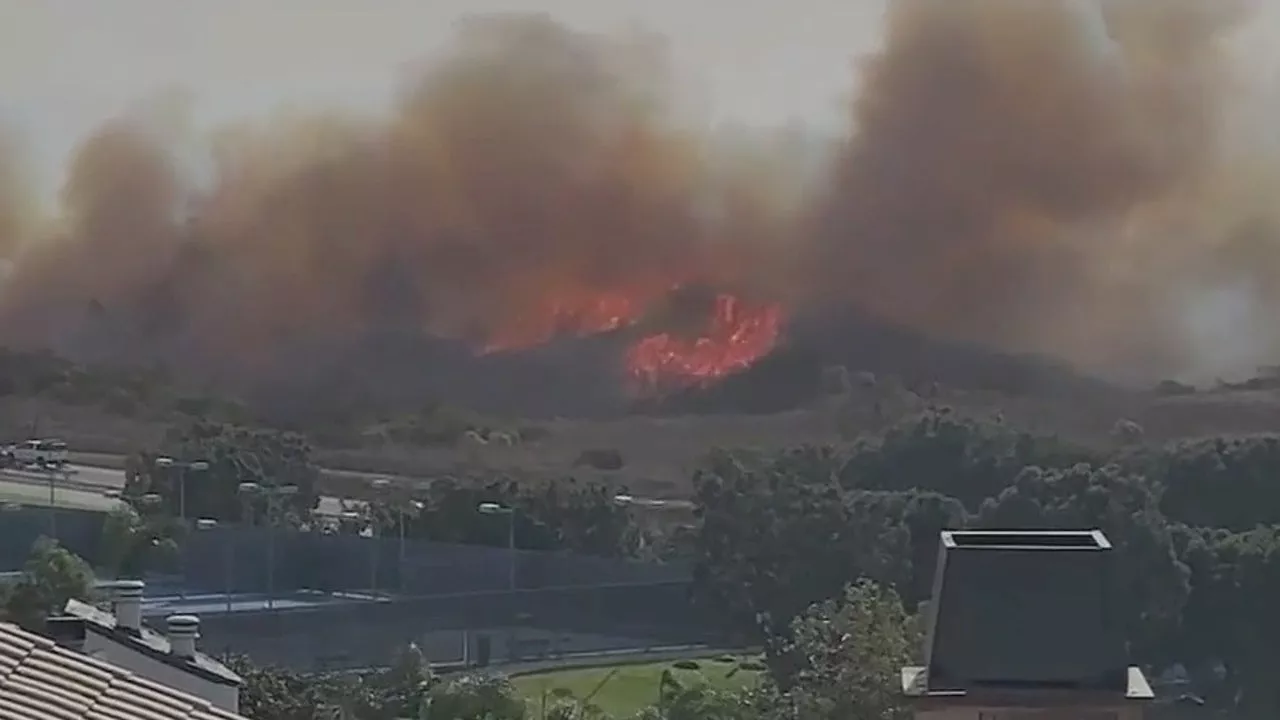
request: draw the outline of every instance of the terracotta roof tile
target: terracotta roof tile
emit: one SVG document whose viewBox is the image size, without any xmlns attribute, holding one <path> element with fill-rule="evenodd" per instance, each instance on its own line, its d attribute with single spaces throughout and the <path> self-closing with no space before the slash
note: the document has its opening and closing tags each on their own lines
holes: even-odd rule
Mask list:
<svg viewBox="0 0 1280 720">
<path fill-rule="evenodd" d="M 50 640 L 25 631 L 12 624 L 0 623 L 0 716 L 6 720 L 245 720 L 242 716 L 212 707 L 208 701 L 156 683 L 114 666 L 58 646 Z"/>
</svg>

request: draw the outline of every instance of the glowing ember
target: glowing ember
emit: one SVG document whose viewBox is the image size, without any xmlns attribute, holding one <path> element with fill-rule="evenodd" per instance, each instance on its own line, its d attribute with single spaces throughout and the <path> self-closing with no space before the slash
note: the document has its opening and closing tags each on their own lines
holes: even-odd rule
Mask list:
<svg viewBox="0 0 1280 720">
<path fill-rule="evenodd" d="M 716 298 L 707 331 L 699 337 L 684 337 L 668 332 L 643 338 L 630 348 L 626 356 L 626 367 L 629 375 L 641 392 L 653 392 L 705 383 L 743 369 L 771 350 L 777 341 L 782 319 L 780 307 L 775 306 L 751 307 L 735 296 L 720 293 Z"/>
</svg>

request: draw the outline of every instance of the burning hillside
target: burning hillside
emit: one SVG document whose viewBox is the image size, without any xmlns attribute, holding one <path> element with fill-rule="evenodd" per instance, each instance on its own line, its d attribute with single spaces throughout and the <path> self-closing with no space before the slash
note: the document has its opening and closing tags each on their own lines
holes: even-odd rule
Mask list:
<svg viewBox="0 0 1280 720">
<path fill-rule="evenodd" d="M 57 222 L 39 223 L 28 210 L 21 175 L 0 146 L 0 248 L 8 249 L 13 268 L 0 291 L 0 340 L 86 358 L 164 362 L 232 384 L 308 377 L 314 368 L 367 363 L 386 348 L 370 338 L 398 337 L 441 348 L 394 372 L 397 388 L 418 375 L 431 387 L 466 385 L 462 366 L 497 369 L 511 392 L 568 387 L 598 375 L 635 396 L 700 386 L 743 370 L 785 342 L 790 324 L 833 308 L 858 308 L 823 333 L 856 335 L 855 317 L 1003 350 L 1044 352 L 1095 369 L 1149 376 L 1247 367 L 1280 351 L 1280 336 L 1269 322 L 1280 285 L 1279 218 L 1270 193 L 1280 175 L 1275 148 L 1262 144 L 1273 109 L 1255 102 L 1235 36 L 1244 5 L 1187 0 L 1066 2 L 890 0 L 881 50 L 863 59 L 849 129 L 816 169 L 787 138 L 758 137 L 725 146 L 672 109 L 674 77 L 658 42 L 577 32 L 542 16 L 478 17 L 461 27 L 451 52 L 427 67 L 384 118 L 353 118 L 323 112 L 225 128 L 210 138 L 192 138 L 168 107 L 147 107 L 107 122 L 80 146 L 67 170 Z M 392 377 L 372 364 L 356 375 Z M 517 357 L 542 370 L 514 371 Z"/>
<path fill-rule="evenodd" d="M 484 346 L 484 352 L 513 351 L 542 345 L 564 335 L 583 336 L 641 327 L 622 355 L 622 373 L 630 390 L 639 395 L 661 394 L 675 389 L 706 384 L 746 368 L 775 347 L 782 329 L 783 316 L 780 304 L 754 302 L 722 291 L 691 305 L 686 299 L 677 316 L 670 308 L 682 298 L 696 297 L 699 293 L 677 286 L 658 299 L 613 291 L 573 303 L 550 294 L 544 306 L 511 318 L 512 324 Z"/>
</svg>

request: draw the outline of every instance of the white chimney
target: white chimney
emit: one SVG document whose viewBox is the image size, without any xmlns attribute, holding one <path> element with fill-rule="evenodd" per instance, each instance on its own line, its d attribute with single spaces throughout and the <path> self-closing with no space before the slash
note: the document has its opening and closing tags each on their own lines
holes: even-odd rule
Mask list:
<svg viewBox="0 0 1280 720">
<path fill-rule="evenodd" d="M 141 607 L 145 584 L 140 580 L 123 580 L 115 583 L 113 590 L 113 609 L 118 627 L 136 632 L 140 631 L 142 614 Z"/>
<path fill-rule="evenodd" d="M 171 654 L 176 657 L 186 659 L 194 658 L 196 653 L 196 641 L 199 636 L 199 618 L 189 615 L 172 615 L 167 618 L 167 628 Z"/>
</svg>

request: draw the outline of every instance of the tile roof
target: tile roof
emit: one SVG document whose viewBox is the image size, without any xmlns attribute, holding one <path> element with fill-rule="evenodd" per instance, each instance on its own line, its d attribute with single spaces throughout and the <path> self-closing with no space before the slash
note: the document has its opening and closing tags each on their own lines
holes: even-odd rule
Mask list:
<svg viewBox="0 0 1280 720">
<path fill-rule="evenodd" d="M 215 708 L 207 701 L 137 676 L 120 668 L 58 646 L 51 640 L 28 632 L 8 623 L 0 623 L 0 718 L 7 720 L 246 720 L 243 716 Z"/>
</svg>

